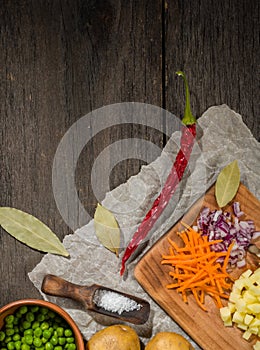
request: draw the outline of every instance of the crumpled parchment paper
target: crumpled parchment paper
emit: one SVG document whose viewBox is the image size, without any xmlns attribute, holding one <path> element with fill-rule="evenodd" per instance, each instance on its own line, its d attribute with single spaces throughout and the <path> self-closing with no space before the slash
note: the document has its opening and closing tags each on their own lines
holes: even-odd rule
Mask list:
<svg viewBox="0 0 260 350">
<path fill-rule="evenodd" d="M 57 275 L 71 282 L 81 285 L 89 285 L 96 283 L 141 297 L 149 301 L 151 305 L 151 317 L 145 325 L 134 327 L 145 344 L 148 338 L 160 331 L 174 331 L 184 335 L 193 345 L 195 349 L 201 349 L 149 296 L 136 281 L 133 275 L 133 269 L 137 262 L 143 255 L 163 234 L 167 232 L 197 199 L 202 196 L 215 181 L 220 170 L 234 159 L 238 159 L 241 175 L 241 180 L 256 197 L 260 198 L 260 145 L 243 122 L 242 117 L 225 105 L 211 107 L 198 119 L 199 139 L 197 144 L 193 151 L 189 166 L 176 194 L 152 232 L 152 236 L 147 246 L 134 261 L 129 264 L 127 278 L 123 280 L 119 273 L 121 260 L 102 246 L 97 241 L 92 220 L 73 234 L 66 236 L 63 242 L 70 255 L 70 259 L 49 254 L 45 255 L 39 264 L 29 273 L 29 277 L 36 288 L 40 291 L 42 281 L 44 276 L 49 273 Z M 141 171 L 126 182 L 107 194 L 102 204 L 107 208 L 115 213 L 118 222 L 123 231 L 126 243 L 152 203 L 168 173 L 169 167 L 169 159 L 173 160 L 178 150 L 179 132 L 175 132 L 166 145 L 160 156 L 154 162 L 142 167 Z M 108 324 L 106 319 L 100 319 L 84 310 L 82 306 L 69 299 L 46 296 L 42 293 L 43 298 L 59 305 L 65 309 L 77 323 L 86 341 L 94 333 Z M 136 204 L 144 182 L 146 186 L 146 195 L 137 209 Z"/>
</svg>

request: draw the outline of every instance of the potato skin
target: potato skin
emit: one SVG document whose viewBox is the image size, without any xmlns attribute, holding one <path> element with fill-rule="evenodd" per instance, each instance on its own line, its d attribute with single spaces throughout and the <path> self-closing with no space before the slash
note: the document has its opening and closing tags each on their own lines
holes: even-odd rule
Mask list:
<svg viewBox="0 0 260 350">
<path fill-rule="evenodd" d="M 129 326 L 123 325 L 113 325 L 105 328 L 95 333 L 88 341 L 86 346 L 86 350 L 119 350 L 117 349 L 124 350 L 140 350 L 140 341 L 138 336 L 134 329 Z"/>
<path fill-rule="evenodd" d="M 186 339 L 181 335 L 174 332 L 159 332 L 150 339 L 145 348 L 145 350 L 194 350 L 193 346 L 191 345 L 187 339 Z"/>
</svg>

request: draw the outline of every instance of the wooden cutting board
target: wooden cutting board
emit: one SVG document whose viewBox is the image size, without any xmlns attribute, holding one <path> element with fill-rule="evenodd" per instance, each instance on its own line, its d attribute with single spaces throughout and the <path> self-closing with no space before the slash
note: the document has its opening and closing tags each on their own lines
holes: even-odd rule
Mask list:
<svg viewBox="0 0 260 350">
<path fill-rule="evenodd" d="M 169 245 L 167 237 L 169 237 L 179 244 L 176 232 L 183 229 L 180 220 L 191 226 L 194 223 L 202 207 L 206 206 L 212 209 L 217 208 L 217 204 L 215 198 L 215 188 L 213 185 L 202 198 L 198 200 L 186 214 L 149 250 L 139 262 L 135 269 L 135 277 L 140 284 L 144 289 L 184 330 L 188 334 L 205 350 L 247 350 L 251 349 L 256 340 L 256 337 L 249 342 L 242 338 L 243 332 L 235 327 L 225 327 L 219 315 L 219 310 L 210 298 L 206 298 L 205 302 L 208 312 L 203 311 L 196 303 L 192 296 L 188 297 L 188 304 L 183 302 L 180 295 L 174 290 L 167 290 L 165 286 L 173 281 L 168 273 L 171 267 L 166 265 L 161 265 L 162 255 L 168 253 Z M 239 201 L 242 209 L 246 215 L 241 219 L 253 219 L 256 230 L 260 231 L 260 203 L 244 185 L 240 184 L 237 194 L 233 201 Z M 259 263 L 259 258 L 249 253 L 247 255 L 247 266 L 242 269 L 237 269 L 232 272 L 233 276 L 237 277 L 248 268 L 255 269 Z M 232 213 L 231 204 L 224 209 Z"/>
</svg>

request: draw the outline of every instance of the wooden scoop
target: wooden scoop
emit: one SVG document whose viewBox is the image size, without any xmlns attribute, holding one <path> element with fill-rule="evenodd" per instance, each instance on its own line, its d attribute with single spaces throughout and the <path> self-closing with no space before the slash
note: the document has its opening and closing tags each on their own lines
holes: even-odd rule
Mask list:
<svg viewBox="0 0 260 350">
<path fill-rule="evenodd" d="M 101 314 L 119 319 L 123 321 L 128 322 L 135 324 L 144 324 L 148 320 L 150 312 L 150 304 L 146 301 L 140 298 L 105 287 L 100 285 L 94 284 L 90 286 L 83 286 L 72 283 L 65 280 L 57 276 L 48 274 L 44 277 L 41 288 L 42 292 L 49 295 L 61 297 L 70 298 L 83 304 L 86 309 Z M 129 299 L 138 304 L 138 308 L 130 311 L 123 311 L 120 315 L 118 311 L 108 311 L 110 307 L 101 307 L 99 301 L 98 303 L 99 297 L 98 296 L 101 291 L 102 295 L 106 292 L 111 292 L 115 293 L 119 296 L 123 296 Z M 117 295 L 112 294 L 113 297 Z"/>
</svg>

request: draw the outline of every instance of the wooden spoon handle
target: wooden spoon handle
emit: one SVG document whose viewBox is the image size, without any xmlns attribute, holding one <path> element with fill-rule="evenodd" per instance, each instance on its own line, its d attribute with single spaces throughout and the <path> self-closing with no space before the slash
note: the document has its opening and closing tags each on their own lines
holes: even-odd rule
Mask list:
<svg viewBox="0 0 260 350">
<path fill-rule="evenodd" d="M 41 288 L 41 290 L 46 294 L 54 296 L 69 298 L 76 300 L 80 302 L 85 302 L 85 301 L 82 295 L 82 289 L 87 289 L 87 287 L 83 287 L 72 283 L 65 280 L 59 277 L 54 275 L 49 274 L 44 277 Z"/>
</svg>

